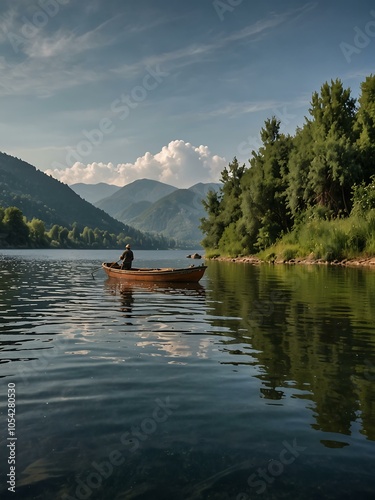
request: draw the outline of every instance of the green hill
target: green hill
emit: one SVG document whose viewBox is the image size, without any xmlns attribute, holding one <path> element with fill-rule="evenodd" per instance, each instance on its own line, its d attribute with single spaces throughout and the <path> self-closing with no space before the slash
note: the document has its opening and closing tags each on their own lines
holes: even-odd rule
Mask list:
<svg viewBox="0 0 375 500">
<path fill-rule="evenodd" d="M 202 238 L 202 234 L 199 229 L 199 221 L 205 214 L 203 206 L 201 202 L 202 196 L 193 190 L 189 189 L 178 189 L 154 203 L 136 217 L 131 220 L 131 224 L 139 230 L 159 233 L 166 237 L 172 237 L 178 241 L 194 242 L 198 245 Z"/>
<path fill-rule="evenodd" d="M 177 189 L 170 185 L 157 181 L 146 179 L 139 179 L 123 187 L 110 196 L 101 200 L 94 205 L 104 210 L 113 217 L 124 221 L 123 216 L 124 212 L 130 207 L 136 203 L 145 201 L 153 203 Z"/>
<path fill-rule="evenodd" d="M 132 204 L 119 213 L 117 218 L 122 221 L 128 221 L 132 220 L 137 217 L 143 212 L 153 205 L 153 203 L 145 200 L 140 201 L 132 203 Z"/>
<path fill-rule="evenodd" d="M 116 233 L 126 230 L 126 225 L 114 219 L 104 211 L 97 208 L 84 200 L 66 185 L 38 170 L 33 166 L 17 158 L 8 155 L 0 152 L 0 207 L 18 206 L 28 219 L 37 218 L 43 220 L 47 227 L 57 224 L 68 227 L 75 222 L 82 227 L 86 226 Z"/>
</svg>

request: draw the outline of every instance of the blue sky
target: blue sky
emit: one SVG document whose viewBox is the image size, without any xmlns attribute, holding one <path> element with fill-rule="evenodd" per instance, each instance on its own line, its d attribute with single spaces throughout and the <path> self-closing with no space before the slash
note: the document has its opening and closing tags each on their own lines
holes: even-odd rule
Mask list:
<svg viewBox="0 0 375 500">
<path fill-rule="evenodd" d="M 136 0 L 35 0 L 3 0 L 0 5 L 0 150 L 21 158 L 65 182 L 107 182 L 121 185 L 146 176 L 184 188 L 197 182 L 218 181 L 221 169 L 236 155 L 241 162 L 247 162 L 252 150 L 259 146 L 259 132 L 265 120 L 273 115 L 281 119 L 282 131 L 293 133 L 304 121 L 312 94 L 327 80 L 338 78 L 358 97 L 361 82 L 374 71 L 375 37 L 375 5 L 369 1 L 326 1 L 309 2 L 267 0 L 260 2 L 242 0 Z"/>
</svg>

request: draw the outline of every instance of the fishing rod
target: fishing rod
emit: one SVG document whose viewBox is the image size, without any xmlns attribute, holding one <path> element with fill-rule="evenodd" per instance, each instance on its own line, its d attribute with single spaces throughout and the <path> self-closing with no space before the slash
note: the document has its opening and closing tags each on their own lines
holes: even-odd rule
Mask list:
<svg viewBox="0 0 375 500">
<path fill-rule="evenodd" d="M 95 268 L 91 271 L 90 272 L 93 278 L 94 278 L 94 272 L 95 274 L 98 270 L 102 269 L 102 266 Z M 111 269 L 114 265 L 119 263 L 119 259 L 118 261 L 114 262 L 110 265 L 110 267 Z"/>
<path fill-rule="evenodd" d="M 95 268 L 91 271 L 89 271 L 92 275 L 98 271 L 98 270 L 102 269 L 102 266 Z"/>
</svg>

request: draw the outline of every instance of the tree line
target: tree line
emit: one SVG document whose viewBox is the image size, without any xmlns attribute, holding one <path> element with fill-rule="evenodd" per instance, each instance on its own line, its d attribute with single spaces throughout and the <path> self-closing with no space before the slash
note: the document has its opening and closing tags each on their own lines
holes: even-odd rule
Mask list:
<svg viewBox="0 0 375 500">
<path fill-rule="evenodd" d="M 281 122 L 275 117 L 266 120 L 260 134 L 262 144 L 258 151 L 253 151 L 248 167 L 239 164 L 236 157 L 221 173 L 222 189 L 217 193 L 210 191 L 203 203 L 207 215 L 201 221 L 201 229 L 205 235 L 202 244 L 210 254 L 243 255 L 267 251 L 271 248 L 280 249 L 291 258 L 312 252 L 316 258 L 338 259 L 363 252 L 375 253 L 375 76 L 369 75 L 361 85 L 361 91 L 358 101 L 351 96 L 351 91 L 338 79 L 323 84 L 319 92 L 313 92 L 308 115 L 302 127 L 298 127 L 294 135 L 281 133 Z"/>
<path fill-rule="evenodd" d="M 95 248 L 107 249 L 123 248 L 128 242 L 140 249 L 161 249 L 172 248 L 175 242 L 160 235 L 151 235 L 147 233 L 143 233 L 133 228 L 117 234 L 97 228 L 93 229 L 87 226 L 81 227 L 75 222 L 69 228 L 56 224 L 47 229 L 45 223 L 36 217 L 28 221 L 18 207 L 12 206 L 6 208 L 0 207 L 0 247 L 5 248 Z"/>
</svg>

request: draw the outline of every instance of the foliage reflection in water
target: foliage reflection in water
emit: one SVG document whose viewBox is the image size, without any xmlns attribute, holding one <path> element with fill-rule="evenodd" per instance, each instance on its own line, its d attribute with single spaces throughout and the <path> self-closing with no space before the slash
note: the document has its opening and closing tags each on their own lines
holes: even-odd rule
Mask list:
<svg viewBox="0 0 375 500">
<path fill-rule="evenodd" d="M 239 264 L 211 262 L 200 285 L 129 285 L 107 278 L 100 271 L 93 280 L 89 271 L 106 259 L 94 252 L 48 253 L 44 259 L 36 252 L 22 257 L 9 255 L 1 259 L 1 355 L 0 374 L 2 378 L 1 418 L 6 421 L 6 383 L 15 382 L 17 390 L 17 494 L 19 498 L 194 499 L 299 498 L 369 498 L 374 495 L 375 407 L 375 274 L 372 270 L 323 267 L 252 266 Z M 157 254 L 137 253 L 143 265 L 160 265 L 160 257 L 181 268 L 182 256 L 174 251 Z M 6 491 L 7 464 L 1 463 L 1 490 Z M 0 445 L 6 451 L 6 439 L 2 435 Z"/>
</svg>

